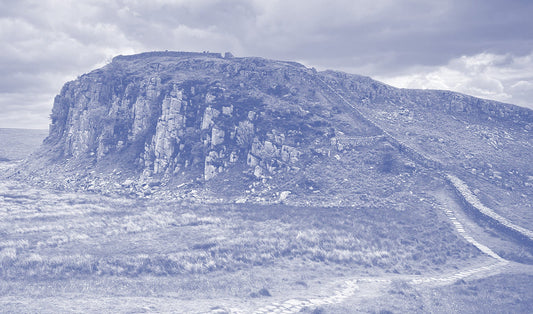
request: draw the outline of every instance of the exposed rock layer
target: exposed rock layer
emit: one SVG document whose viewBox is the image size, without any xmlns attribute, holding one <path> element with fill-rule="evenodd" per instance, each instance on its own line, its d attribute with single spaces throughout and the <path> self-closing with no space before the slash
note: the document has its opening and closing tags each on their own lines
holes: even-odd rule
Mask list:
<svg viewBox="0 0 533 314">
<path fill-rule="evenodd" d="M 518 155 L 531 159 L 531 131 L 533 127 L 533 114 L 531 110 L 445 91 L 430 91 L 397 89 L 364 77 L 331 71 L 319 72 L 296 63 L 252 58 L 223 57 L 218 54 L 154 52 L 130 56 L 120 56 L 104 67 L 84 75 L 65 85 L 55 100 L 51 118 L 50 133 L 40 153 L 25 165 L 27 172 L 34 174 L 63 174 L 67 185 L 87 187 L 92 185 L 85 178 L 99 171 L 113 173 L 116 181 L 124 186 L 123 182 L 159 182 L 170 187 L 181 186 L 187 182 L 209 182 L 217 178 L 227 181 L 245 182 L 246 188 L 252 189 L 251 181 L 262 182 L 264 191 L 266 181 L 277 182 L 277 195 L 287 198 L 292 178 L 310 194 L 317 189 L 334 189 L 334 182 L 344 179 L 340 170 L 327 180 L 322 173 L 309 173 L 317 165 L 346 167 L 362 175 L 368 168 L 398 175 L 415 171 L 418 167 L 429 168 L 443 167 L 455 171 L 491 171 L 498 167 L 502 185 L 527 185 L 527 173 L 531 173 L 531 165 Z M 514 158 L 513 165 L 505 164 L 507 158 Z M 513 173 L 519 168 L 522 174 Z"/>
</svg>

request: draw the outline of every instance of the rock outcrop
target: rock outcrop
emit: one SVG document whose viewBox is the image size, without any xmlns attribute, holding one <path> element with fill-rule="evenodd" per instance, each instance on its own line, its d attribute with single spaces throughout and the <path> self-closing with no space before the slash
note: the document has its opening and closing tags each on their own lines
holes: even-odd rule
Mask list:
<svg viewBox="0 0 533 314">
<path fill-rule="evenodd" d="M 193 184 L 197 190 L 208 187 L 215 195 L 229 185 L 243 193 L 269 192 L 273 199 L 282 200 L 304 194 L 315 193 L 319 189 L 333 191 L 346 172 L 335 171 L 326 178 L 323 173 L 312 173 L 327 170 L 328 165 L 362 173 L 368 169 L 386 169 L 391 173 L 407 173 L 418 167 L 447 167 L 451 169 L 472 167 L 473 160 L 498 164 L 490 154 L 479 150 L 471 152 L 469 145 L 457 140 L 458 135 L 470 132 L 466 124 L 488 127 L 476 129 L 476 137 L 484 130 L 487 138 L 507 146 L 504 133 L 492 132 L 489 126 L 502 129 L 512 125 L 513 133 L 508 135 L 527 142 L 533 123 L 532 110 L 444 91 L 422 91 L 397 89 L 364 77 L 331 71 L 318 72 L 297 63 L 256 58 L 242 58 L 205 53 L 153 52 L 129 56 L 118 56 L 109 64 L 65 84 L 54 103 L 49 134 L 40 152 L 27 161 L 19 171 L 23 175 L 70 188 L 90 189 L 108 182 L 137 193 L 151 188 L 176 189 Z M 436 119 L 442 120 L 442 127 L 425 130 Z M 449 148 L 455 150 L 451 159 L 444 152 Z M 438 140 L 428 142 L 427 135 Z M 389 164 L 385 167 L 379 166 L 384 160 Z"/>
</svg>

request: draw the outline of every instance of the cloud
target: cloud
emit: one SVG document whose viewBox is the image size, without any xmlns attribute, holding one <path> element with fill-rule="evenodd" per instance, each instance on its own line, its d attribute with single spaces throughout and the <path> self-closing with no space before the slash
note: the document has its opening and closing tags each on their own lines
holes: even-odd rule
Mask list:
<svg viewBox="0 0 533 314">
<path fill-rule="evenodd" d="M 529 54 L 522 56 L 514 56 L 510 54 L 501 55 L 488 53 L 482 53 L 470 56 L 463 56 L 451 60 L 445 65 L 431 67 L 406 69 L 407 74 L 389 77 L 383 76 L 377 78 L 391 85 L 404 88 L 439 89 L 452 90 L 483 98 L 492 99 L 515 104 L 533 109 L 533 51 Z"/>
<path fill-rule="evenodd" d="M 59 92 L 63 83 L 104 64 L 116 55 L 155 50 L 231 51 L 237 56 L 261 56 L 275 59 L 296 60 L 319 69 L 328 68 L 388 79 L 419 81 L 419 86 L 461 87 L 465 92 L 522 102 L 529 94 L 531 80 L 520 73 L 519 63 L 530 64 L 528 60 L 509 56 L 528 56 L 533 46 L 533 22 L 529 15 L 533 10 L 533 2 L 524 0 L 505 2 L 494 0 L 372 0 L 156 0 L 152 1 L 132 0 L 22 0 L 0 2 L 0 113 L 2 121 L 19 121 L 21 127 L 34 126 L 6 101 L 18 101 L 17 108 L 25 110 Z M 489 56 L 504 56 L 492 65 L 461 64 L 461 56 L 477 56 L 484 52 Z M 47 117 L 52 105 L 51 99 L 47 110 L 37 113 Z M 481 78 L 468 73 L 483 73 Z M 459 82 L 452 84 L 452 76 Z M 507 66 L 514 75 L 505 71 Z"/>
</svg>

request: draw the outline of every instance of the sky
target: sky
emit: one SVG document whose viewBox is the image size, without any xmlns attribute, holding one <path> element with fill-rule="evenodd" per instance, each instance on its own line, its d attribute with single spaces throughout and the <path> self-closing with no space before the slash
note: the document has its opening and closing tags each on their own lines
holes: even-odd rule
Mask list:
<svg viewBox="0 0 533 314">
<path fill-rule="evenodd" d="M 529 0 L 289 0 L 77 0 L 0 0 L 0 127 L 27 128 L 47 128 L 53 101 L 64 83 L 107 63 L 115 56 L 158 50 L 231 52 L 236 56 L 257 56 L 273 59 L 297 61 L 320 70 L 331 69 L 369 76 L 396 87 L 445 89 L 533 108 L 533 1 Z"/>
</svg>

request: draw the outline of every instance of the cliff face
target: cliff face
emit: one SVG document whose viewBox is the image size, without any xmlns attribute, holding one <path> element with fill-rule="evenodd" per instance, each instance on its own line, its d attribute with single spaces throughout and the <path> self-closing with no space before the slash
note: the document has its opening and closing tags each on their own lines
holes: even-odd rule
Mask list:
<svg viewBox="0 0 533 314">
<path fill-rule="evenodd" d="M 500 140 L 502 147 L 509 145 L 523 153 L 529 139 L 533 116 L 530 110 L 444 91 L 417 91 L 396 89 L 365 77 L 330 71 L 318 72 L 296 63 L 252 58 L 223 57 L 218 54 L 156 52 L 129 56 L 120 56 L 104 67 L 84 75 L 65 85 L 55 100 L 51 116 L 50 133 L 38 155 L 28 162 L 27 171 L 61 179 L 66 185 L 87 188 L 93 186 L 98 173 L 113 173 L 107 179 L 129 188 L 139 182 L 158 181 L 157 185 L 178 187 L 190 182 L 203 186 L 210 182 L 238 185 L 243 183 L 243 189 L 254 190 L 256 182 L 262 182 L 264 191 L 276 186 L 276 198 L 293 183 L 310 194 L 315 189 L 338 189 L 334 182 L 345 178 L 344 170 L 325 174 L 325 166 L 348 168 L 365 178 L 367 169 L 379 170 L 376 175 L 410 173 L 417 167 L 469 170 L 471 160 L 489 163 L 491 152 L 471 151 L 470 140 L 485 132 L 486 140 Z M 522 144 L 505 140 L 504 131 L 513 136 Z M 464 143 L 456 139 L 458 135 L 468 138 Z M 466 126 L 479 126 L 474 130 Z"/>
<path fill-rule="evenodd" d="M 245 164 L 253 169 L 256 177 L 261 177 L 279 168 L 288 167 L 297 163 L 302 152 L 317 141 L 327 143 L 336 133 L 329 118 L 346 112 L 330 113 L 334 105 L 316 88 L 317 76 L 314 71 L 297 64 L 252 58 L 223 58 L 215 54 L 167 53 L 155 53 L 115 58 L 112 63 L 103 68 L 82 76 L 78 80 L 67 83 L 55 100 L 50 131 L 46 144 L 66 159 L 92 158 L 96 163 L 104 162 L 118 153 L 128 158 L 146 176 L 155 175 L 172 176 L 186 170 L 200 171 L 204 180 L 208 180 L 236 164 Z M 352 121 L 347 132 L 365 135 L 380 132 L 365 121 Z"/>
</svg>

